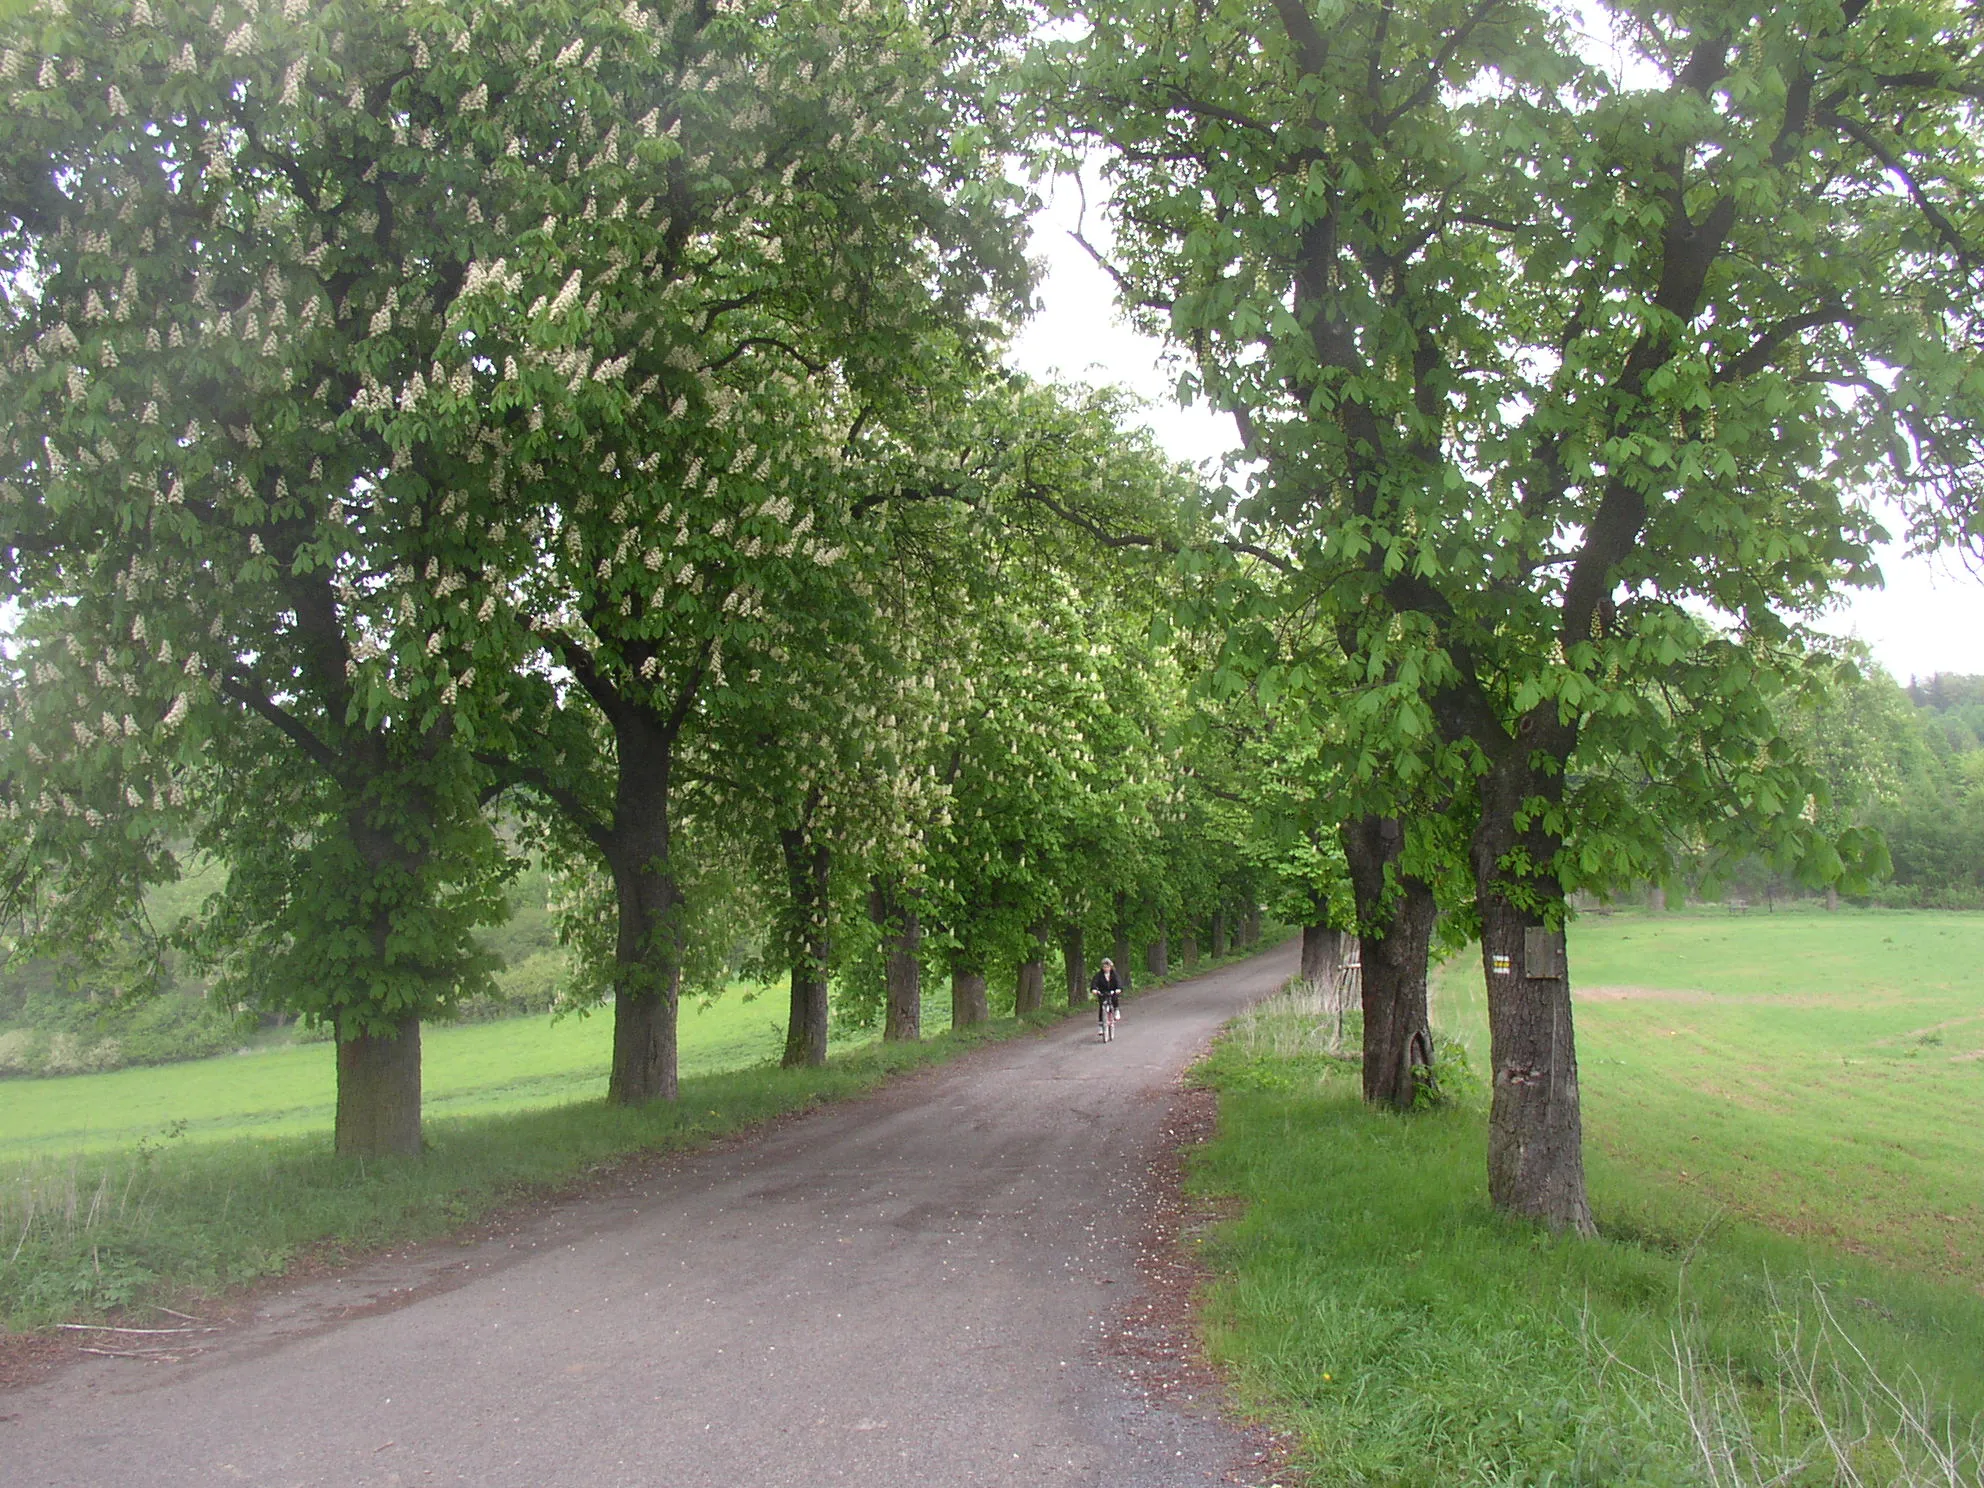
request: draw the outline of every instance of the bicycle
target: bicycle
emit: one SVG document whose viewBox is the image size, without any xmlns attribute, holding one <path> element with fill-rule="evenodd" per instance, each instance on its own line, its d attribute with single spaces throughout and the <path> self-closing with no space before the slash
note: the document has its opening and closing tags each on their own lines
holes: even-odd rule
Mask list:
<svg viewBox="0 0 1984 1488">
<path fill-rule="evenodd" d="M 1103 1042 L 1113 1042 L 1117 1022 L 1121 1019 L 1120 1006 L 1104 997 L 1100 1011 L 1100 1026 L 1099 1035 Z"/>
</svg>

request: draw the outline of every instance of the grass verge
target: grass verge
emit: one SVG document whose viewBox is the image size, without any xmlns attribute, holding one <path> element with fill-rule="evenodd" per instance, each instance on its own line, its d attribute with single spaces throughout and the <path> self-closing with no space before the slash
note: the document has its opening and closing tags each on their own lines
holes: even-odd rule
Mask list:
<svg viewBox="0 0 1984 1488">
<path fill-rule="evenodd" d="M 305 1253 L 337 1259 L 444 1236 L 510 1204 L 554 1193 L 594 1170 L 635 1154 L 688 1149 L 794 1111 L 867 1092 L 896 1073 L 942 1062 L 965 1050 L 1070 1016 L 1064 1007 L 967 1031 L 950 1031 L 947 991 L 926 992 L 923 1027 L 937 1031 L 918 1044 L 883 1044 L 871 1034 L 835 1043 L 827 1069 L 781 1071 L 775 1061 L 784 1036 L 771 998 L 684 1009 L 681 1098 L 631 1111 L 600 1101 L 611 1015 L 550 1025 L 543 1018 L 434 1029 L 424 1036 L 427 1152 L 418 1159 L 344 1163 L 329 1153 L 331 1049 L 327 1044 L 66 1079 L 0 1082 L 0 1329 L 26 1330 L 148 1305 L 184 1305 L 284 1273 Z M 1257 954 L 1255 948 L 1142 983 L 1141 992 Z"/>
<path fill-rule="evenodd" d="M 1326 1052 L 1334 1029 L 1315 1005 L 1283 996 L 1240 1020 L 1199 1071 L 1221 1096 L 1220 1131 L 1194 1168 L 1198 1193 L 1241 1201 L 1243 1213 L 1204 1242 L 1216 1279 L 1205 1300 L 1206 1341 L 1246 1407 L 1290 1431 L 1294 1471 L 1316 1483 L 1392 1485 L 1979 1484 L 1978 1412 L 1984 1411 L 1984 1304 L 1974 1294 L 1721 1218 L 1718 1209 L 1611 1164 L 1594 1173 L 1593 1196 L 1606 1239 L 1563 1241 L 1494 1215 L 1484 1199 L 1485 1112 L 1479 1091 L 1410 1119 L 1365 1110 L 1353 1064 Z"/>
<path fill-rule="evenodd" d="M 677 1102 L 626 1110 L 595 1101 L 426 1122 L 428 1152 L 420 1158 L 352 1163 L 333 1158 L 320 1135 L 226 1139 L 188 1145 L 165 1139 L 118 1151 L 33 1156 L 0 1170 L 0 1326 L 17 1331 L 147 1304 L 182 1305 L 284 1272 L 304 1253 L 342 1257 L 443 1236 L 511 1203 L 554 1192 L 593 1170 L 634 1154 L 690 1148 L 785 1114 L 866 1092 L 898 1072 L 942 1062 L 969 1048 L 1023 1032 L 1030 1025 L 1009 1019 L 980 1030 L 942 1033 L 918 1044 L 865 1044 L 820 1070 L 782 1070 L 771 1064 L 684 1077 Z"/>
</svg>

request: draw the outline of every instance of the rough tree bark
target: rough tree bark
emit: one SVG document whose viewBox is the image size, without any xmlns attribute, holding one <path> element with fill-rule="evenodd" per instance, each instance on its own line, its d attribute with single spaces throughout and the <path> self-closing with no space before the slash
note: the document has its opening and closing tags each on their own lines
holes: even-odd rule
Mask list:
<svg viewBox="0 0 1984 1488">
<path fill-rule="evenodd" d="M 1146 967 L 1155 978 L 1163 978 L 1169 974 L 1169 947 L 1167 935 L 1161 931 L 1157 937 L 1149 943 L 1146 949 Z"/>
<path fill-rule="evenodd" d="M 1427 960 L 1436 908 L 1429 886 L 1399 869 L 1406 836 L 1397 818 L 1370 816 L 1346 823 L 1341 832 L 1359 923 L 1363 1023 L 1362 1044 L 1364 1097 L 1370 1104 L 1411 1111 L 1430 1086 L 1433 1050 L 1427 999 Z"/>
<path fill-rule="evenodd" d="M 1060 938 L 1064 965 L 1068 1005 L 1072 1009 L 1084 1007 L 1088 1000 L 1088 976 L 1085 957 L 1085 935 L 1082 926 L 1076 922 L 1063 925 Z"/>
<path fill-rule="evenodd" d="M 1045 962 L 1049 925 L 1045 920 L 1028 927 L 1032 954 L 1018 964 L 1015 989 L 1015 1016 L 1023 1016 L 1039 1012 L 1044 1002 L 1046 977 Z"/>
<path fill-rule="evenodd" d="M 1341 966 L 1341 934 L 1328 925 L 1323 916 L 1326 906 L 1318 904 L 1311 922 L 1303 930 L 1300 967 L 1300 978 L 1326 990 L 1334 986 Z"/>
<path fill-rule="evenodd" d="M 1222 909 L 1214 911 L 1211 917 L 1210 936 L 1210 949 L 1212 957 L 1216 959 L 1225 957 L 1229 950 L 1229 930 L 1226 912 Z"/>
<path fill-rule="evenodd" d="M 877 878 L 870 889 L 870 916 L 881 929 L 885 966 L 886 1003 L 883 1036 L 885 1042 L 919 1041 L 921 1009 L 920 919 L 914 904 L 899 898 L 894 887 Z"/>
<path fill-rule="evenodd" d="M 334 1132 L 334 1149 L 339 1157 L 418 1156 L 422 1149 L 421 1106 L 421 1043 L 419 1018 L 410 1016 L 400 1020 L 395 1033 L 340 1035 L 336 1047 L 337 1084 Z"/>
<path fill-rule="evenodd" d="M 1262 915 L 1259 905 L 1250 903 L 1243 911 L 1241 921 L 1243 945 L 1250 948 L 1257 945 L 1262 937 Z"/>
<path fill-rule="evenodd" d="M 986 976 L 982 968 L 962 959 L 954 957 L 951 965 L 952 1025 L 956 1029 L 982 1026 L 989 1022 L 989 1007 Z"/>
<path fill-rule="evenodd" d="M 638 1105 L 678 1095 L 677 1023 L 682 960 L 679 887 L 671 865 L 670 781 L 673 733 L 634 709 L 621 707 L 614 718 L 618 760 L 614 822 L 598 837 L 614 880 L 618 905 L 614 979 L 614 1036 L 607 1100 L 615 1105 Z"/>
<path fill-rule="evenodd" d="M 1199 939 L 1195 930 L 1188 931 L 1182 940 L 1180 954 L 1183 963 L 1187 968 L 1195 967 L 1200 959 Z"/>
<path fill-rule="evenodd" d="M 1536 767 L 1528 739 L 1521 739 L 1495 759 L 1481 781 L 1482 811 L 1471 845 L 1490 1025 L 1492 1081 L 1489 1144 L 1489 1194 L 1496 1208 L 1537 1220 L 1553 1229 L 1595 1234 L 1583 1170 L 1578 1078 L 1567 959 L 1562 929 L 1563 891 L 1550 869 L 1562 844 L 1539 826 L 1540 815 L 1531 813 L 1527 830 L 1517 827 L 1532 799 L 1553 801 L 1561 795 L 1561 772 L 1547 775 Z"/>
<path fill-rule="evenodd" d="M 832 950 L 829 938 L 829 913 L 831 878 L 831 846 L 813 840 L 805 827 L 780 829 L 779 837 L 788 880 L 794 939 L 790 986 L 790 1010 L 787 1040 L 781 1062 L 783 1067 L 823 1067 L 827 1060 L 829 1021 L 829 972 Z M 808 815 L 817 799 L 808 802 Z"/>
</svg>

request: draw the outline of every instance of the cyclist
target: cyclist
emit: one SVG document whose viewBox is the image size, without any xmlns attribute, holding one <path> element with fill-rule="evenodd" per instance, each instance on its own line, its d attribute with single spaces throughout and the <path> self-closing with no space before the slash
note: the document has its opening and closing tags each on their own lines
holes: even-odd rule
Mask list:
<svg viewBox="0 0 1984 1488">
<path fill-rule="evenodd" d="M 1122 985 L 1111 958 L 1104 958 L 1097 973 L 1091 982 L 1091 993 L 1098 1001 L 1098 1034 L 1106 1039 L 1108 1031 L 1106 1024 L 1111 1014 L 1119 1011 Z"/>
</svg>

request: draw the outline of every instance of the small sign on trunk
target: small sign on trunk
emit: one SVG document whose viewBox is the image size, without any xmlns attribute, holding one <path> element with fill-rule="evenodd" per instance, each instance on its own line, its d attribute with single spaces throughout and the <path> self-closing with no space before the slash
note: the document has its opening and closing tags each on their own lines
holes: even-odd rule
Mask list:
<svg viewBox="0 0 1984 1488">
<path fill-rule="evenodd" d="M 1553 931 L 1539 927 L 1531 927 L 1524 930 L 1524 955 L 1526 975 L 1538 979 L 1563 979 L 1566 974 L 1566 939 L 1563 931 Z"/>
</svg>

